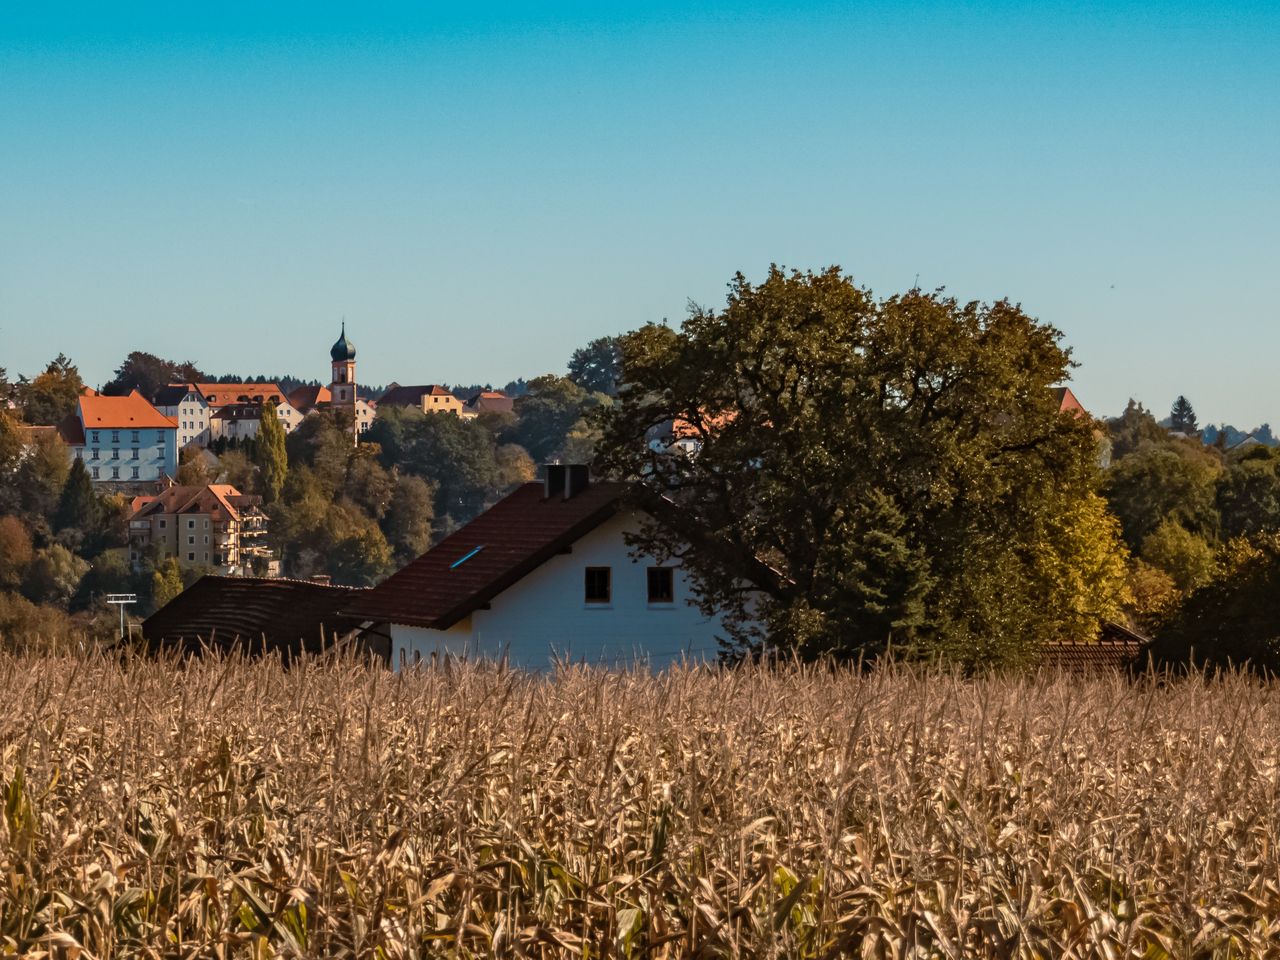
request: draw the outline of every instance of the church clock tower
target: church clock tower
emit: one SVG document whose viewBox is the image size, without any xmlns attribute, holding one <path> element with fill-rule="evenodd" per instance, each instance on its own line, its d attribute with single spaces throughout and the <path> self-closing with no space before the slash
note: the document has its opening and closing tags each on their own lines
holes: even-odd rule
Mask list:
<svg viewBox="0 0 1280 960">
<path fill-rule="evenodd" d="M 331 349 L 331 359 L 332 381 L 330 385 L 331 403 L 333 411 L 342 413 L 349 418 L 353 434 L 359 436 L 356 418 L 356 348 L 346 337 L 344 320 L 340 337 Z"/>
</svg>

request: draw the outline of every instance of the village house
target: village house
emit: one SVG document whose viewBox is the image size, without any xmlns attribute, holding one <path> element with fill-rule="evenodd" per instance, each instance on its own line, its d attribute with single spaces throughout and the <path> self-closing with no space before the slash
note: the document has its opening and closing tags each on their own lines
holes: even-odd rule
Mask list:
<svg viewBox="0 0 1280 960">
<path fill-rule="evenodd" d="M 174 419 L 178 428 L 177 441 L 180 449 L 190 445 L 206 448 L 212 439 L 210 424 L 211 407 L 195 383 L 175 383 L 160 388 L 153 398 L 153 405 L 162 413 Z"/>
<path fill-rule="evenodd" d="M 641 520 L 623 504 L 628 485 L 615 482 L 590 483 L 586 466 L 547 466 L 545 481 L 525 484 L 378 586 L 355 598 L 344 611 L 390 639 L 390 659 L 393 669 L 447 655 L 505 659 L 512 665 L 532 669 L 548 669 L 557 658 L 614 666 L 640 661 L 655 668 L 684 659 L 714 658 L 723 626 L 717 617 L 707 618 L 690 602 L 690 585 L 678 562 L 659 563 L 632 557 L 624 538 Z"/>
<path fill-rule="evenodd" d="M 501 391 L 482 391 L 462 404 L 461 415 L 464 419 L 473 419 L 484 413 L 514 414 L 514 400 Z"/>
<path fill-rule="evenodd" d="M 135 390 L 127 396 L 105 396 L 88 389 L 78 399 L 76 411 L 59 425 L 59 434 L 70 447 L 74 455 L 83 461 L 92 480 L 103 486 L 116 486 L 124 490 L 126 485 L 157 481 L 176 474 L 178 445 L 176 421 L 158 410 Z"/>
<path fill-rule="evenodd" d="M 463 411 L 463 402 L 444 386 L 436 384 L 401 386 L 393 382 L 378 400 L 379 406 L 415 407 L 425 413 L 449 413 L 460 416 Z"/>
<path fill-rule="evenodd" d="M 139 496 L 132 500 L 128 526 L 131 562 L 136 566 L 148 553 L 158 562 L 174 556 L 182 568 L 210 567 L 223 574 L 242 575 L 249 573 L 256 561 L 265 568 L 270 562 L 270 552 L 266 546 L 267 518 L 261 507 L 261 497 L 242 494 L 233 486 L 222 483 L 202 486 L 170 486 L 153 496 Z"/>
<path fill-rule="evenodd" d="M 244 439 L 256 436 L 261 420 L 261 412 L 267 404 L 273 405 L 278 420 L 286 433 L 290 433 L 300 425 L 303 416 L 289 402 L 276 384 L 239 383 L 233 384 L 188 383 L 167 385 L 157 392 L 154 403 L 160 411 L 174 418 L 178 426 L 178 441 L 180 449 L 193 444 L 202 448 L 223 437 Z"/>
</svg>

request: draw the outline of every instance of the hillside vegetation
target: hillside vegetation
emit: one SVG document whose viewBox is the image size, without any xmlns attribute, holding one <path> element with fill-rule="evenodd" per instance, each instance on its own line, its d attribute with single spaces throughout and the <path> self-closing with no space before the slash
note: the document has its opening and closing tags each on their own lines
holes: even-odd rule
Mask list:
<svg viewBox="0 0 1280 960">
<path fill-rule="evenodd" d="M 1271 955 L 1280 943 L 1278 812 L 1280 693 L 1244 676 L 1131 684 L 1118 677 L 962 677 L 886 668 L 870 674 L 809 668 L 606 673 L 574 668 L 547 679 L 472 666 L 398 675 L 335 657 L 295 665 L 210 659 L 188 663 L 0 656 L 0 954 L 73 956 L 509 956 L 1228 957 Z"/>
</svg>

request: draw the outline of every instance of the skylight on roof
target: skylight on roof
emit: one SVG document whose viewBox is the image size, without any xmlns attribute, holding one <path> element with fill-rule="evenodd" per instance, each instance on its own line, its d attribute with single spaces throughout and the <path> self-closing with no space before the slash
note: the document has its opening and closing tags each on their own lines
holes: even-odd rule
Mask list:
<svg viewBox="0 0 1280 960">
<path fill-rule="evenodd" d="M 458 568 L 481 551 L 484 547 L 484 545 L 480 545 L 471 550 L 459 559 L 450 565 L 451 570 Z"/>
</svg>

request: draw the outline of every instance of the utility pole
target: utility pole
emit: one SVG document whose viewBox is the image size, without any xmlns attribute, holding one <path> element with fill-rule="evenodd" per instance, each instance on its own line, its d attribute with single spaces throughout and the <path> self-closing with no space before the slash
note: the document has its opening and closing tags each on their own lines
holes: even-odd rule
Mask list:
<svg viewBox="0 0 1280 960">
<path fill-rule="evenodd" d="M 120 641 L 126 640 L 126 606 L 136 604 L 137 600 L 136 594 L 108 594 L 106 598 L 106 603 L 110 605 L 115 605 L 119 607 L 120 613 Z"/>
</svg>

